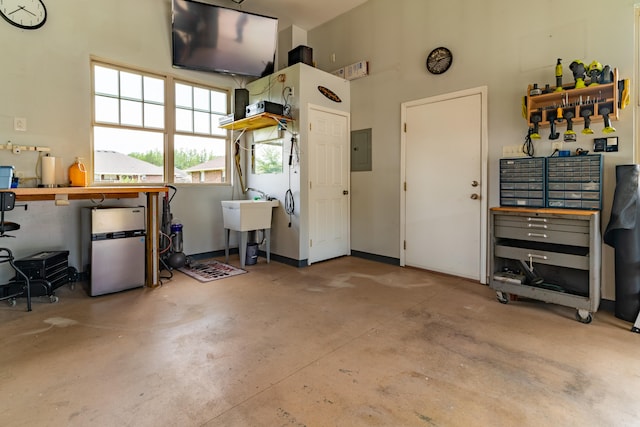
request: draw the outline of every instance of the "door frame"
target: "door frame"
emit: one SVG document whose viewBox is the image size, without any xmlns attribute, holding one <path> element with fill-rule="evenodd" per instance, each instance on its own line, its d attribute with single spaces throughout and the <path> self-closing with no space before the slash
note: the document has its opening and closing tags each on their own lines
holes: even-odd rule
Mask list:
<svg viewBox="0 0 640 427">
<path fill-rule="evenodd" d="M 488 185 L 488 101 L 488 86 L 478 87 L 401 103 L 401 165 L 399 186 L 400 190 L 400 240 L 399 244 L 400 252 L 400 266 L 405 266 L 405 251 L 404 243 L 406 239 L 406 194 L 405 190 L 406 172 L 406 132 L 405 132 L 407 108 L 480 94 L 481 100 L 481 123 L 480 146 L 481 155 L 480 220 L 480 264 L 479 281 L 483 284 L 487 284 L 487 251 Z"/>
<path fill-rule="evenodd" d="M 347 250 L 345 255 L 351 255 L 351 243 L 350 236 L 351 230 L 350 226 L 351 222 L 351 196 L 350 179 L 351 175 L 350 168 L 350 143 L 351 121 L 351 116 L 350 112 L 325 107 L 310 103 L 307 106 L 307 116 L 308 126 L 311 126 L 311 120 L 312 110 L 339 116 L 346 118 L 346 145 L 347 157 L 345 160 L 346 183 L 348 194 L 346 195 L 347 199 L 347 214 L 346 223 L 347 227 L 346 234 Z M 309 266 L 313 263 L 324 261 L 320 260 L 312 261 L 312 254 L 313 250 L 310 245 L 311 233 L 311 219 L 308 215 L 306 226 L 306 237 L 303 238 L 303 243 L 306 247 L 307 253 L 307 262 Z M 311 201 L 311 191 L 310 187 L 311 175 L 311 171 L 307 170 L 305 179 L 306 183 L 305 187 L 306 195 L 306 211 L 310 213 Z M 307 133 L 307 153 L 311 152 L 311 145 L 309 137 Z M 307 164 L 310 165 L 309 153 L 307 155 Z"/>
</svg>

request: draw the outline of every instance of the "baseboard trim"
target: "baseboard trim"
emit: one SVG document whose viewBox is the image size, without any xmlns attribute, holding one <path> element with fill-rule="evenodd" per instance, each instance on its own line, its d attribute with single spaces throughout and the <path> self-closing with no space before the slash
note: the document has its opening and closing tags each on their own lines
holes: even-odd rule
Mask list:
<svg viewBox="0 0 640 427">
<path fill-rule="evenodd" d="M 213 251 L 195 254 L 191 254 L 187 256 L 188 259 L 193 261 L 193 260 L 197 261 L 205 259 L 215 258 L 220 257 L 225 255 L 225 250 L 216 250 L 218 251 Z M 238 254 L 238 248 L 230 248 L 229 254 Z"/>
<path fill-rule="evenodd" d="M 615 312 L 615 301 L 601 299 L 599 309 L 605 311 L 613 313 Z"/>
<path fill-rule="evenodd" d="M 271 259 L 281 263 L 300 268 L 309 266 L 308 259 L 301 260 L 297 260 L 272 253 L 271 255 Z M 260 256 L 266 256 L 265 251 L 260 251 Z"/>
<path fill-rule="evenodd" d="M 401 261 L 397 258 L 388 257 L 370 253 L 352 250 L 351 251 L 351 255 L 357 257 L 379 262 L 392 265 L 399 266 Z"/>
</svg>

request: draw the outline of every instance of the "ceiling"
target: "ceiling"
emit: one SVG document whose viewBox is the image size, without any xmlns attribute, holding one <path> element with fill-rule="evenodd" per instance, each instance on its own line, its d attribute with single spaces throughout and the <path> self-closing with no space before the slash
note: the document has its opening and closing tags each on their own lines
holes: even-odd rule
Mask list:
<svg viewBox="0 0 640 427">
<path fill-rule="evenodd" d="M 306 31 L 308 31 L 366 2 L 368 0 L 243 0 L 240 5 L 236 3 L 240 0 L 227 0 L 229 7 L 279 18 L 279 28 L 284 29 L 292 25 L 294 25 Z"/>
</svg>

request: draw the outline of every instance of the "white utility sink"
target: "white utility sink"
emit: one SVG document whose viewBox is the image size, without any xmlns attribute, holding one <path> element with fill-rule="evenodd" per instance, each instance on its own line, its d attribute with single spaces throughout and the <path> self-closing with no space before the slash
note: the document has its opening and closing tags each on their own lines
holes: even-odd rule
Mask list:
<svg viewBox="0 0 640 427">
<path fill-rule="evenodd" d="M 237 231 L 247 231 L 271 228 L 272 212 L 272 208 L 279 206 L 279 200 L 274 200 L 270 201 L 266 200 L 231 200 L 229 201 L 221 201 L 223 212 L 223 221 L 225 229 Z"/>
</svg>

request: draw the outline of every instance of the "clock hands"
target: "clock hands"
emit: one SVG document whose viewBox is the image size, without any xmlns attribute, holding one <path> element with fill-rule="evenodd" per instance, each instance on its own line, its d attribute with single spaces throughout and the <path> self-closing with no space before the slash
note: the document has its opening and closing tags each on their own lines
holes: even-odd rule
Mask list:
<svg viewBox="0 0 640 427">
<path fill-rule="evenodd" d="M 36 16 L 36 15 L 27 9 L 23 6 L 18 5 L 18 9 L 15 10 L 7 14 L 9 15 L 13 14 L 21 10 L 22 10 L 34 16 Z"/>
<path fill-rule="evenodd" d="M 431 65 L 435 67 L 437 67 L 444 61 L 448 61 L 448 58 L 438 58 L 440 59 L 436 59 L 432 61 L 431 60 Z"/>
</svg>

